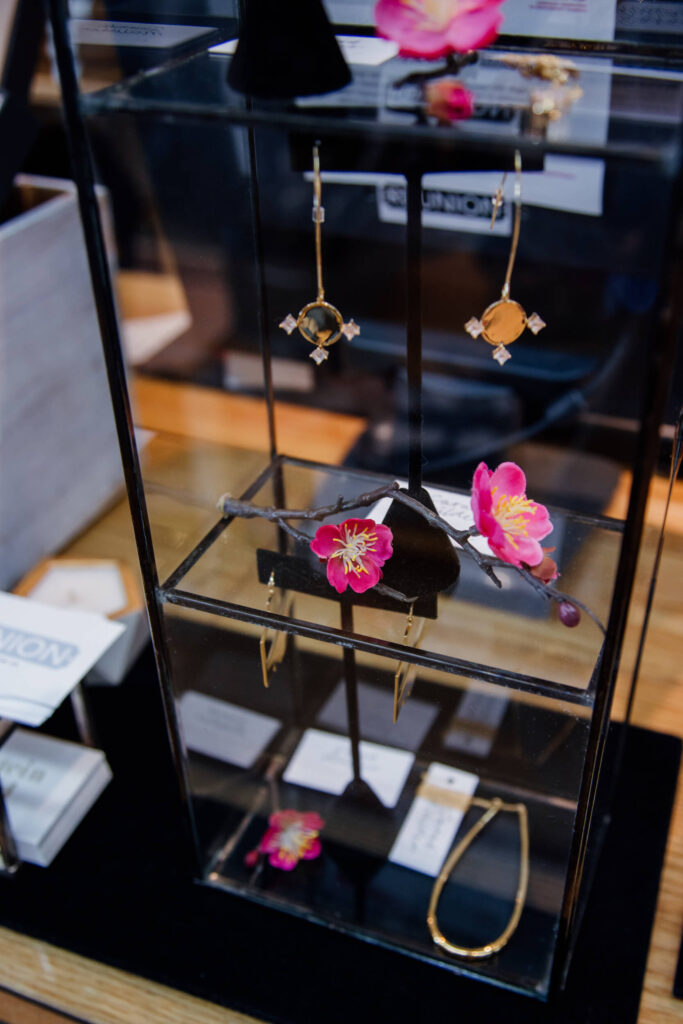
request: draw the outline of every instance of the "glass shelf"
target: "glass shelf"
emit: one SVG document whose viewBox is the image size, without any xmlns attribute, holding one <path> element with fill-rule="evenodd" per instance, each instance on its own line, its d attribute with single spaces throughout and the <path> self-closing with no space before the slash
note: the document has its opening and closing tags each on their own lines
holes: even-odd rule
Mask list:
<svg viewBox="0 0 683 1024">
<path fill-rule="evenodd" d="M 461 575 L 452 590 L 439 595 L 436 617 L 428 617 L 419 651 L 402 643 L 406 610 L 387 607 L 356 606 L 353 640 L 361 658 L 382 655 L 416 662 L 427 679 L 442 670 L 588 706 L 592 705 L 594 677 L 602 648 L 602 633 L 585 614 L 578 629 L 567 629 L 557 620 L 553 604 L 537 594 L 511 570 L 502 570 L 500 591 L 469 558 L 461 554 Z M 283 550 L 284 536 L 276 525 L 262 519 L 212 520 L 205 511 L 203 539 L 194 532 L 195 547 L 187 552 L 161 586 L 160 596 L 171 604 L 237 620 L 248 633 L 267 622 L 310 640 L 334 637 L 338 644 L 349 636 L 340 628 L 339 603 L 305 544 Z M 552 509 L 554 556 L 562 570 L 562 589 L 590 607 L 604 623 L 608 616 L 621 539 L 621 522 L 612 519 Z M 246 493 L 259 505 L 279 505 L 285 494 L 287 507 L 298 508 L 329 504 L 341 493 L 348 497 L 391 482 L 378 476 L 283 457 L 253 481 Z M 294 594 L 294 611 L 287 617 L 264 611 L 271 560 L 277 560 L 276 583 L 281 570 L 307 574 L 312 569 L 318 584 L 304 593 L 307 583 Z M 153 527 L 168 496 L 150 493 L 150 511 Z M 297 524 L 312 537 L 316 524 Z M 459 493 L 442 487 L 442 494 L 453 497 Z M 372 516 L 371 508 L 355 514 Z M 469 499 L 460 495 L 466 511 Z M 182 494 L 174 500 L 182 507 Z"/>
<path fill-rule="evenodd" d="M 345 88 L 324 96 L 289 101 L 251 100 L 230 90 L 226 78 L 231 56 L 206 52 L 141 73 L 115 85 L 81 97 L 87 115 L 122 112 L 165 118 L 194 119 L 275 127 L 306 135 L 316 133 L 341 140 L 342 149 L 370 141 L 375 145 L 374 160 L 382 146 L 411 144 L 413 156 L 429 158 L 431 169 L 474 166 L 500 166 L 500 155 L 519 147 L 528 170 L 541 165 L 541 158 L 548 153 L 645 162 L 667 176 L 674 174 L 680 160 L 679 116 L 683 97 L 683 73 L 640 58 L 619 57 L 619 64 L 606 57 L 584 56 L 573 58 L 580 72 L 579 83 L 584 93 L 569 112 L 541 134 L 533 130 L 528 116 L 530 91 L 540 86 L 504 63 L 505 52 L 494 49 L 481 52 L 479 63 L 462 71 L 461 81 L 474 91 L 478 107 L 471 119 L 447 126 L 424 123 L 417 86 L 395 84 L 414 70 L 425 70 L 426 62 L 394 58 L 377 67 L 352 66 L 353 82 Z M 382 158 L 394 171 L 401 165 L 396 150 Z"/>
</svg>

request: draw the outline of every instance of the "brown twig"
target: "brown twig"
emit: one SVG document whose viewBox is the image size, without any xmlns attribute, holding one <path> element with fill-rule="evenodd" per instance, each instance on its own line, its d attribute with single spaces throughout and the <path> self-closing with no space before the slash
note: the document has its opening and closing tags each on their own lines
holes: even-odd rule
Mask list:
<svg viewBox="0 0 683 1024">
<path fill-rule="evenodd" d="M 224 516 L 248 519 L 261 518 L 276 524 L 298 542 L 310 544 L 311 536 L 291 525 L 287 520 L 319 521 L 344 512 L 369 507 L 386 497 L 390 497 L 416 512 L 432 527 L 441 530 L 456 542 L 461 552 L 471 558 L 498 588 L 503 586 L 495 571 L 514 569 L 540 596 L 558 603 L 569 602 L 585 612 L 604 634 L 606 629 L 599 618 L 582 602 L 535 577 L 528 568 L 515 566 L 498 558 L 483 554 L 471 543 L 471 538 L 480 535 L 475 525 L 463 530 L 455 528 L 438 514 L 400 488 L 399 484 L 395 482 L 347 499 L 340 495 L 333 504 L 306 509 L 285 509 L 272 506 L 258 506 L 225 493 L 216 504 Z M 409 604 L 417 600 L 378 582 L 374 589 L 385 596 Z"/>
</svg>

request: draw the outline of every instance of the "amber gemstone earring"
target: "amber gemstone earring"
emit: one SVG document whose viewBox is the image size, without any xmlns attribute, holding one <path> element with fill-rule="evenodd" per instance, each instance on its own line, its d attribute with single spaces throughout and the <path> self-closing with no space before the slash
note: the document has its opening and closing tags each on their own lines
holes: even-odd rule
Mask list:
<svg viewBox="0 0 683 1024">
<path fill-rule="evenodd" d="M 328 349 L 343 335 L 349 340 L 360 333 L 360 328 L 353 319 L 346 323 L 338 309 L 326 301 L 322 274 L 321 225 L 324 221 L 325 212 L 321 202 L 322 191 L 319 152 L 319 145 L 314 145 L 313 150 L 313 179 L 314 193 L 312 217 L 315 227 L 315 242 L 317 289 L 317 299 L 304 306 L 296 318 L 289 313 L 278 325 L 290 335 L 297 328 L 304 339 L 315 346 L 309 356 L 319 365 L 329 357 Z"/>
<path fill-rule="evenodd" d="M 512 356 L 506 346 L 512 344 L 527 328 L 537 335 L 546 325 L 537 312 L 528 316 L 520 304 L 510 298 L 510 283 L 518 246 L 521 222 L 522 203 L 521 198 L 521 154 L 515 151 L 514 221 L 511 247 L 505 279 L 500 299 L 488 306 L 480 318 L 471 317 L 464 326 L 466 331 L 475 339 L 482 335 L 483 339 L 494 347 L 493 357 L 502 367 Z M 493 199 L 492 228 L 502 202 L 504 184 L 506 175 Z"/>
</svg>

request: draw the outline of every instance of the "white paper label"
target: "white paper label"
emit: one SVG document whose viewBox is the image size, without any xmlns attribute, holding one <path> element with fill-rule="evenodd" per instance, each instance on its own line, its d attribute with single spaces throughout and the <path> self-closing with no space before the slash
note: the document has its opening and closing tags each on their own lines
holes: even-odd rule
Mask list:
<svg viewBox="0 0 683 1024">
<path fill-rule="evenodd" d="M 156 48 L 170 48 L 187 42 L 213 31 L 213 28 L 185 25 L 172 25 L 88 19 L 71 19 L 72 40 L 76 44 Z"/>
<path fill-rule="evenodd" d="M 393 863 L 418 871 L 431 877 L 437 876 L 449 852 L 458 829 L 464 817 L 464 811 L 417 796 L 414 800 L 390 852 L 389 860 Z M 427 783 L 448 791 L 472 796 L 475 791 L 479 780 L 477 776 L 439 763 L 432 763 L 429 767 L 426 778 Z"/>
<path fill-rule="evenodd" d="M 205 695 L 195 691 L 187 691 L 180 699 L 178 704 L 184 740 L 189 748 L 207 756 L 247 769 L 251 767 L 279 729 L 281 724 L 277 719 Z"/>
<path fill-rule="evenodd" d="M 457 530 L 468 530 L 474 523 L 469 495 L 452 492 L 432 487 L 425 488 L 432 498 L 437 512 L 442 518 Z M 392 499 L 386 496 L 369 509 L 368 516 L 378 522 L 383 522 L 391 504 Z M 485 538 L 481 536 L 475 536 L 469 539 L 471 544 L 484 554 L 493 554 Z M 395 481 L 402 487 L 407 487 L 407 481 L 403 480 Z M 451 539 L 451 543 L 456 546 L 456 542 Z"/>
<path fill-rule="evenodd" d="M 337 39 L 345 60 L 352 64 L 361 65 L 377 66 L 394 57 L 399 53 L 399 45 L 386 39 L 362 36 L 338 35 Z"/>
<path fill-rule="evenodd" d="M 309 728 L 304 734 L 283 776 L 284 781 L 340 796 L 353 779 L 351 742 L 348 738 Z M 414 754 L 365 741 L 360 742 L 360 761 L 362 778 L 386 807 L 395 807 L 414 762 Z"/>
<path fill-rule="evenodd" d="M 31 726 L 38 726 L 48 718 L 101 656 L 124 630 L 124 626 L 93 613 L 53 607 L 24 597 L 0 593 L 0 716 Z"/>
</svg>

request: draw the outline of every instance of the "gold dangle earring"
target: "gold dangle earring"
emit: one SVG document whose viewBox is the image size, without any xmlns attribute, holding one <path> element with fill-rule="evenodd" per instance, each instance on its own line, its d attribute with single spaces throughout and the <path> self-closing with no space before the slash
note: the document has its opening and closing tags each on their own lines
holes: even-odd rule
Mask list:
<svg viewBox="0 0 683 1024">
<path fill-rule="evenodd" d="M 296 318 L 289 313 L 278 325 L 289 335 L 297 328 L 304 339 L 315 346 L 309 356 L 319 365 L 329 357 L 328 349 L 343 335 L 349 340 L 360 333 L 360 328 L 353 319 L 345 323 L 341 314 L 336 307 L 325 301 L 322 272 L 321 235 L 321 228 L 325 215 L 324 207 L 320 204 L 322 191 L 319 152 L 317 143 L 313 148 L 313 177 L 314 195 L 312 217 L 315 227 L 315 244 L 317 287 L 317 298 L 303 307 Z"/>
<path fill-rule="evenodd" d="M 399 661 L 396 667 L 394 679 L 393 723 L 396 724 L 401 709 L 410 695 L 417 673 L 417 666 L 413 663 Z M 414 605 L 411 603 L 402 639 L 404 644 L 409 640 L 414 624 Z M 416 649 L 419 645 L 426 620 L 422 618 L 419 622 L 411 645 Z"/>
<path fill-rule="evenodd" d="M 522 206 L 521 195 L 521 155 L 517 150 L 515 154 L 514 217 L 512 240 L 506 275 L 500 299 L 488 306 L 480 318 L 471 317 L 464 326 L 466 331 L 475 339 L 481 335 L 494 349 L 492 356 L 502 366 L 512 357 L 506 346 L 512 344 L 527 328 L 536 335 L 547 325 L 537 313 L 533 313 L 528 317 L 520 304 L 510 298 L 510 283 L 517 252 L 520 231 Z M 507 175 L 504 175 L 501 185 L 493 196 L 492 229 L 503 200 L 503 189 Z"/>
<path fill-rule="evenodd" d="M 263 684 L 265 688 L 269 688 L 270 682 L 270 674 L 275 672 L 285 655 L 287 643 L 287 635 L 285 631 L 266 626 L 262 631 L 259 641 L 259 650 Z M 268 594 L 265 607 L 266 611 L 277 611 L 287 615 L 291 606 L 291 600 L 282 602 L 282 608 L 272 608 L 276 588 L 274 575 L 272 571 L 268 581 Z"/>
</svg>

